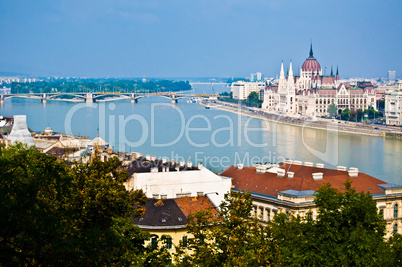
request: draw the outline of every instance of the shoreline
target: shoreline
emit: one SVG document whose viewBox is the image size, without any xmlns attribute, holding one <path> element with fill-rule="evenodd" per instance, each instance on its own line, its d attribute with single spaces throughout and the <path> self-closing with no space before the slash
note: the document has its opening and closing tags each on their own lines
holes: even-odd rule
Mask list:
<svg viewBox="0 0 402 267">
<path fill-rule="evenodd" d="M 281 116 L 265 112 L 262 110 L 249 107 L 244 107 L 240 108 L 232 103 L 220 101 L 213 103 L 203 101 L 198 103 L 203 106 L 209 106 L 218 109 L 259 119 L 293 126 L 310 128 L 319 130 L 334 131 L 351 134 L 363 135 L 396 139 L 402 139 L 402 129 L 398 131 L 395 131 L 387 129 L 375 129 L 371 126 L 348 121 L 345 126 L 344 121 L 340 121 L 330 122 L 322 120 L 310 121 Z"/>
</svg>

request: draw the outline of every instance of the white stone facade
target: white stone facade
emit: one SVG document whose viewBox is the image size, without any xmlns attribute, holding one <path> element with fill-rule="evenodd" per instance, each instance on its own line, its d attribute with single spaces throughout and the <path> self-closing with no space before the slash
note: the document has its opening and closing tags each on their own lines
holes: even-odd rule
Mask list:
<svg viewBox="0 0 402 267">
<path fill-rule="evenodd" d="M 146 196 L 150 198 L 157 196 L 163 198 L 175 198 L 183 196 L 191 196 L 193 197 L 200 193 L 207 195 L 217 208 L 224 199 L 224 195 L 231 191 L 231 178 L 216 175 L 205 167 L 199 166 L 198 170 L 177 171 L 163 172 L 155 172 L 151 170 L 151 172 L 134 173 L 130 179 L 125 184 L 127 190 L 132 190 L 142 189 Z"/>
<path fill-rule="evenodd" d="M 402 91 L 394 91 L 394 92 L 386 94 L 385 97 L 385 108 L 386 124 L 390 125 L 394 125 L 401 126 L 402 124 Z"/>
<path fill-rule="evenodd" d="M 301 116 L 305 117 L 324 116 L 328 116 L 328 107 L 332 104 L 336 105 L 339 113 L 345 109 L 356 110 L 360 109 L 364 110 L 372 107 L 376 110 L 376 93 L 373 87 L 361 88 L 347 88 L 344 83 L 336 88 L 311 88 L 308 90 L 298 90 L 295 85 L 292 67 L 290 63 L 289 73 L 287 78 L 285 78 L 282 62 L 279 81 L 277 86 L 268 86 L 264 91 L 262 109 L 287 116 Z"/>
<path fill-rule="evenodd" d="M 231 90 L 233 94 L 233 99 L 242 100 L 248 99 L 247 98 L 251 92 L 256 92 L 259 94 L 260 91 L 265 88 L 265 82 L 252 82 L 238 81 L 231 84 Z"/>
</svg>

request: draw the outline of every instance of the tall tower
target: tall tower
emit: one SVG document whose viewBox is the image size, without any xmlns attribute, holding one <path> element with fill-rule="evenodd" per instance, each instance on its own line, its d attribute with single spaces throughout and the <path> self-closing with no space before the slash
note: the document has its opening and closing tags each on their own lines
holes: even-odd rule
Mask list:
<svg viewBox="0 0 402 267">
<path fill-rule="evenodd" d="M 286 79 L 284 74 L 283 61 L 281 64 L 281 68 L 279 80 L 278 87 L 278 92 L 282 92 L 285 93 L 286 91 Z"/>
</svg>

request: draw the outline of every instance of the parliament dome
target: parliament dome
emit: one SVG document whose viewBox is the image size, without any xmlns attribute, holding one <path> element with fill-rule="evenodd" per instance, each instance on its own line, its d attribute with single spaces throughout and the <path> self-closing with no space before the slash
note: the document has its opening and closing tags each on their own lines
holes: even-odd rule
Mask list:
<svg viewBox="0 0 402 267">
<path fill-rule="evenodd" d="M 309 58 L 306 59 L 302 66 L 302 71 L 309 72 L 320 72 L 321 70 L 320 64 L 318 62 L 314 57 L 313 54 L 312 46 L 311 45 L 310 51 Z"/>
</svg>

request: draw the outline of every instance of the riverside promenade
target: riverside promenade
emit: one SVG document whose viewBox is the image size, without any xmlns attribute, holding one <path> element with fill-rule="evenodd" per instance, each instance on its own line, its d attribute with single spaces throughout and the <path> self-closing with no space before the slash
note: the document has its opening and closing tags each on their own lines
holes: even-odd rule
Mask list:
<svg viewBox="0 0 402 267">
<path fill-rule="evenodd" d="M 206 104 L 210 107 L 235 113 L 239 113 L 243 115 L 279 123 L 303 127 L 325 130 L 329 130 L 348 133 L 384 137 L 402 139 L 402 127 L 394 126 L 371 124 L 373 125 L 368 124 L 348 121 L 335 120 L 329 119 L 319 118 L 315 121 L 301 119 L 282 116 L 281 115 L 269 113 L 259 108 L 254 108 L 222 101 L 216 101 L 213 103 L 204 101 L 200 103 L 205 106 Z"/>
</svg>

